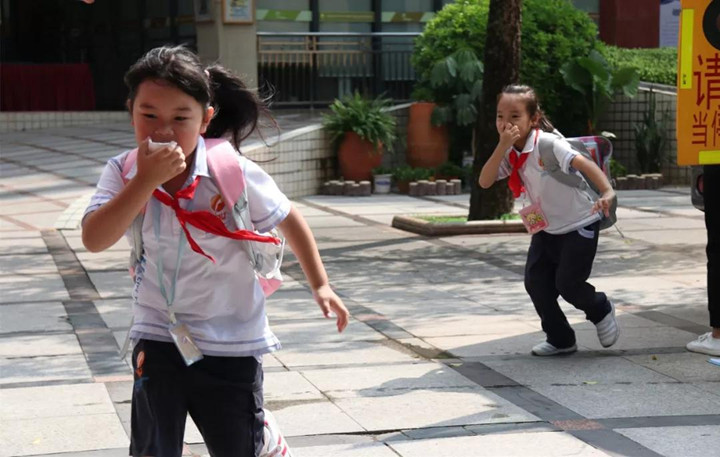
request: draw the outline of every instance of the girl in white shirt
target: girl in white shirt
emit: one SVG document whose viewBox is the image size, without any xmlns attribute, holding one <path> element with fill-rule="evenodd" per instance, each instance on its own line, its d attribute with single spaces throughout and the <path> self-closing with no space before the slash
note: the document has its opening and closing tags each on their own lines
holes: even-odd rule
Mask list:
<svg viewBox="0 0 720 457">
<path fill-rule="evenodd" d="M 135 381 L 132 403 L 132 427 L 130 453 L 134 456 L 181 456 L 186 414 L 191 414 L 212 456 L 259 456 L 263 445 L 262 354 L 277 350 L 280 344 L 269 328 L 265 311 L 265 298 L 249 260 L 238 241 L 189 227 L 185 233 L 173 208 L 160 203 L 154 195 L 176 201 L 183 210 L 213 212 L 230 231 L 237 230 L 229 211 L 219 211 L 219 189 L 209 176 L 204 138 L 228 138 L 237 151 L 241 141 L 254 131 L 264 106 L 240 79 L 219 65 L 203 66 L 196 55 L 183 47 L 160 47 L 147 52 L 124 75 L 129 91 L 127 103 L 138 146 L 136 169 L 124 178 L 122 171 L 127 152 L 109 160 L 83 220 L 82 242 L 90 252 L 99 252 L 113 245 L 128 229 L 137 215 L 144 210 L 142 233 L 144 254 L 135 273 L 132 338 L 138 341 L 133 350 Z M 332 291 L 312 233 L 304 219 L 261 168 L 238 154 L 238 159 L 246 184 L 251 219 L 258 230 L 266 231 L 276 227 L 283 233 L 301 265 L 323 315 L 336 314 L 338 332 L 347 326 L 349 314 L 341 299 Z M 203 358 L 193 363 L 179 349 L 191 339 Z M 158 149 L 149 149 L 150 142 L 166 143 Z M 176 336 L 177 327 L 188 333 Z"/>
<path fill-rule="evenodd" d="M 598 336 L 603 347 L 609 347 L 617 341 L 619 335 L 614 306 L 604 293 L 596 291 L 588 281 L 598 244 L 600 211 L 607 216 L 615 194 L 603 172 L 592 162 L 573 150 L 567 142 L 561 139 L 540 108 L 538 99 L 533 89 L 523 85 L 511 85 L 504 88 L 498 98 L 496 125 L 500 137 L 497 147 L 482 169 L 479 178 L 479 186 L 489 188 L 495 181 L 509 177 L 508 184 L 516 199 L 524 192 L 533 205 L 538 205 L 548 226 L 532 235 L 525 271 L 525 287 L 536 309 L 547 337 L 545 341 L 532 348 L 532 355 L 545 356 L 571 353 L 577 350 L 575 335 L 557 301 L 558 295 L 586 314 L 586 318 L 596 325 Z M 564 173 L 584 172 L 600 191 L 600 197 L 596 202 L 583 190 L 563 184 L 548 174 L 544 169 L 537 141 L 544 136 L 554 141 L 553 152 Z"/>
</svg>

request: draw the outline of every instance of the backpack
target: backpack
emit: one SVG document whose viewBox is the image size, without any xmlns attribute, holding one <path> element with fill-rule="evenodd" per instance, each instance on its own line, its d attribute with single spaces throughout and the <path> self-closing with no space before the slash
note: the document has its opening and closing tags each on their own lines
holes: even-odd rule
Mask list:
<svg viewBox="0 0 720 457">
<path fill-rule="evenodd" d="M 590 136 L 571 138 L 565 138 L 556 131 L 552 133 L 558 137 L 554 139 L 544 138 L 541 134 L 538 140 L 539 155 L 548 174 L 561 183 L 587 192 L 595 200 L 599 199 L 600 193 L 596 185 L 586 176 L 581 172 L 582 177 L 574 173 L 564 173 L 553 151 L 553 145 L 556 139 L 560 139 L 567 141 L 573 150 L 595 163 L 605 174 L 610 182 L 609 164 L 612 153 L 612 144 L 607 138 L 599 136 Z M 617 196 L 615 196 L 611 203 L 608 217 L 601 213 L 601 217 L 599 229 L 603 230 L 612 226 L 617 222 Z"/>
<path fill-rule="evenodd" d="M 242 169 L 238 161 L 238 153 L 228 141 L 221 139 L 205 139 L 208 167 L 210 175 L 220 192 L 226 207 L 231 209 L 232 217 L 238 229 L 255 231 L 250 216 L 246 188 Z M 275 292 L 283 282 L 280 270 L 284 250 L 285 240 L 274 230 L 267 235 L 280 239 L 280 244 L 244 240 L 239 242 L 251 261 L 253 269 L 266 297 Z M 142 257 L 143 251 L 142 230 L 144 215 L 144 209 L 134 220 L 130 227 L 131 249 L 129 267 L 130 275 L 134 278 L 135 269 Z M 127 176 L 137 163 L 137 147 L 127 154 L 122 164 L 122 178 L 125 183 L 129 182 Z"/>
</svg>

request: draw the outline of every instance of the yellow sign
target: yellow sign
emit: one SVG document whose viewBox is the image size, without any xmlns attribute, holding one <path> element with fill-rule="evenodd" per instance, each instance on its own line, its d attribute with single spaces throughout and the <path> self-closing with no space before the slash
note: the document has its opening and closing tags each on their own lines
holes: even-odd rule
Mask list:
<svg viewBox="0 0 720 457">
<path fill-rule="evenodd" d="M 676 123 L 677 145 L 677 160 L 679 165 L 720 164 L 720 0 L 682 0 L 678 53 L 677 110 Z"/>
</svg>

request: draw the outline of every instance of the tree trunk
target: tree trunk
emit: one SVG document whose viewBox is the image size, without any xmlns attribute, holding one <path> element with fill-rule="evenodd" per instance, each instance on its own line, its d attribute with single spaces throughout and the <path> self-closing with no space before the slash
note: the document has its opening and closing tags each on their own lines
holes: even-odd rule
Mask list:
<svg viewBox="0 0 720 457">
<path fill-rule="evenodd" d="M 468 220 L 493 219 L 512 210 L 513 199 L 505 180 L 496 183 L 488 189 L 481 189 L 477 181 L 482 167 L 491 155 L 499 139 L 495 124 L 497 96 L 504 86 L 517 82 L 519 74 L 521 41 L 521 14 L 522 0 L 490 0 L 484 60 L 483 94 L 476 127 L 475 152 L 473 166 L 472 190 Z"/>
</svg>

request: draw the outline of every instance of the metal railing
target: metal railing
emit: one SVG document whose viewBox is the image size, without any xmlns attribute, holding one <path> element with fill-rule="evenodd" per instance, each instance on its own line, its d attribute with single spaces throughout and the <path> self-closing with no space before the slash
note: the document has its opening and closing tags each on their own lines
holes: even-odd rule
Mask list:
<svg viewBox="0 0 720 457">
<path fill-rule="evenodd" d="M 369 96 L 383 94 L 398 102 L 409 100 L 411 90 L 417 78 L 409 60 L 413 50 L 413 42 L 418 33 L 284 33 L 258 32 L 258 74 L 260 87 L 274 91 L 273 102 L 274 106 L 321 106 L 329 104 L 334 99 L 356 91 Z"/>
</svg>

